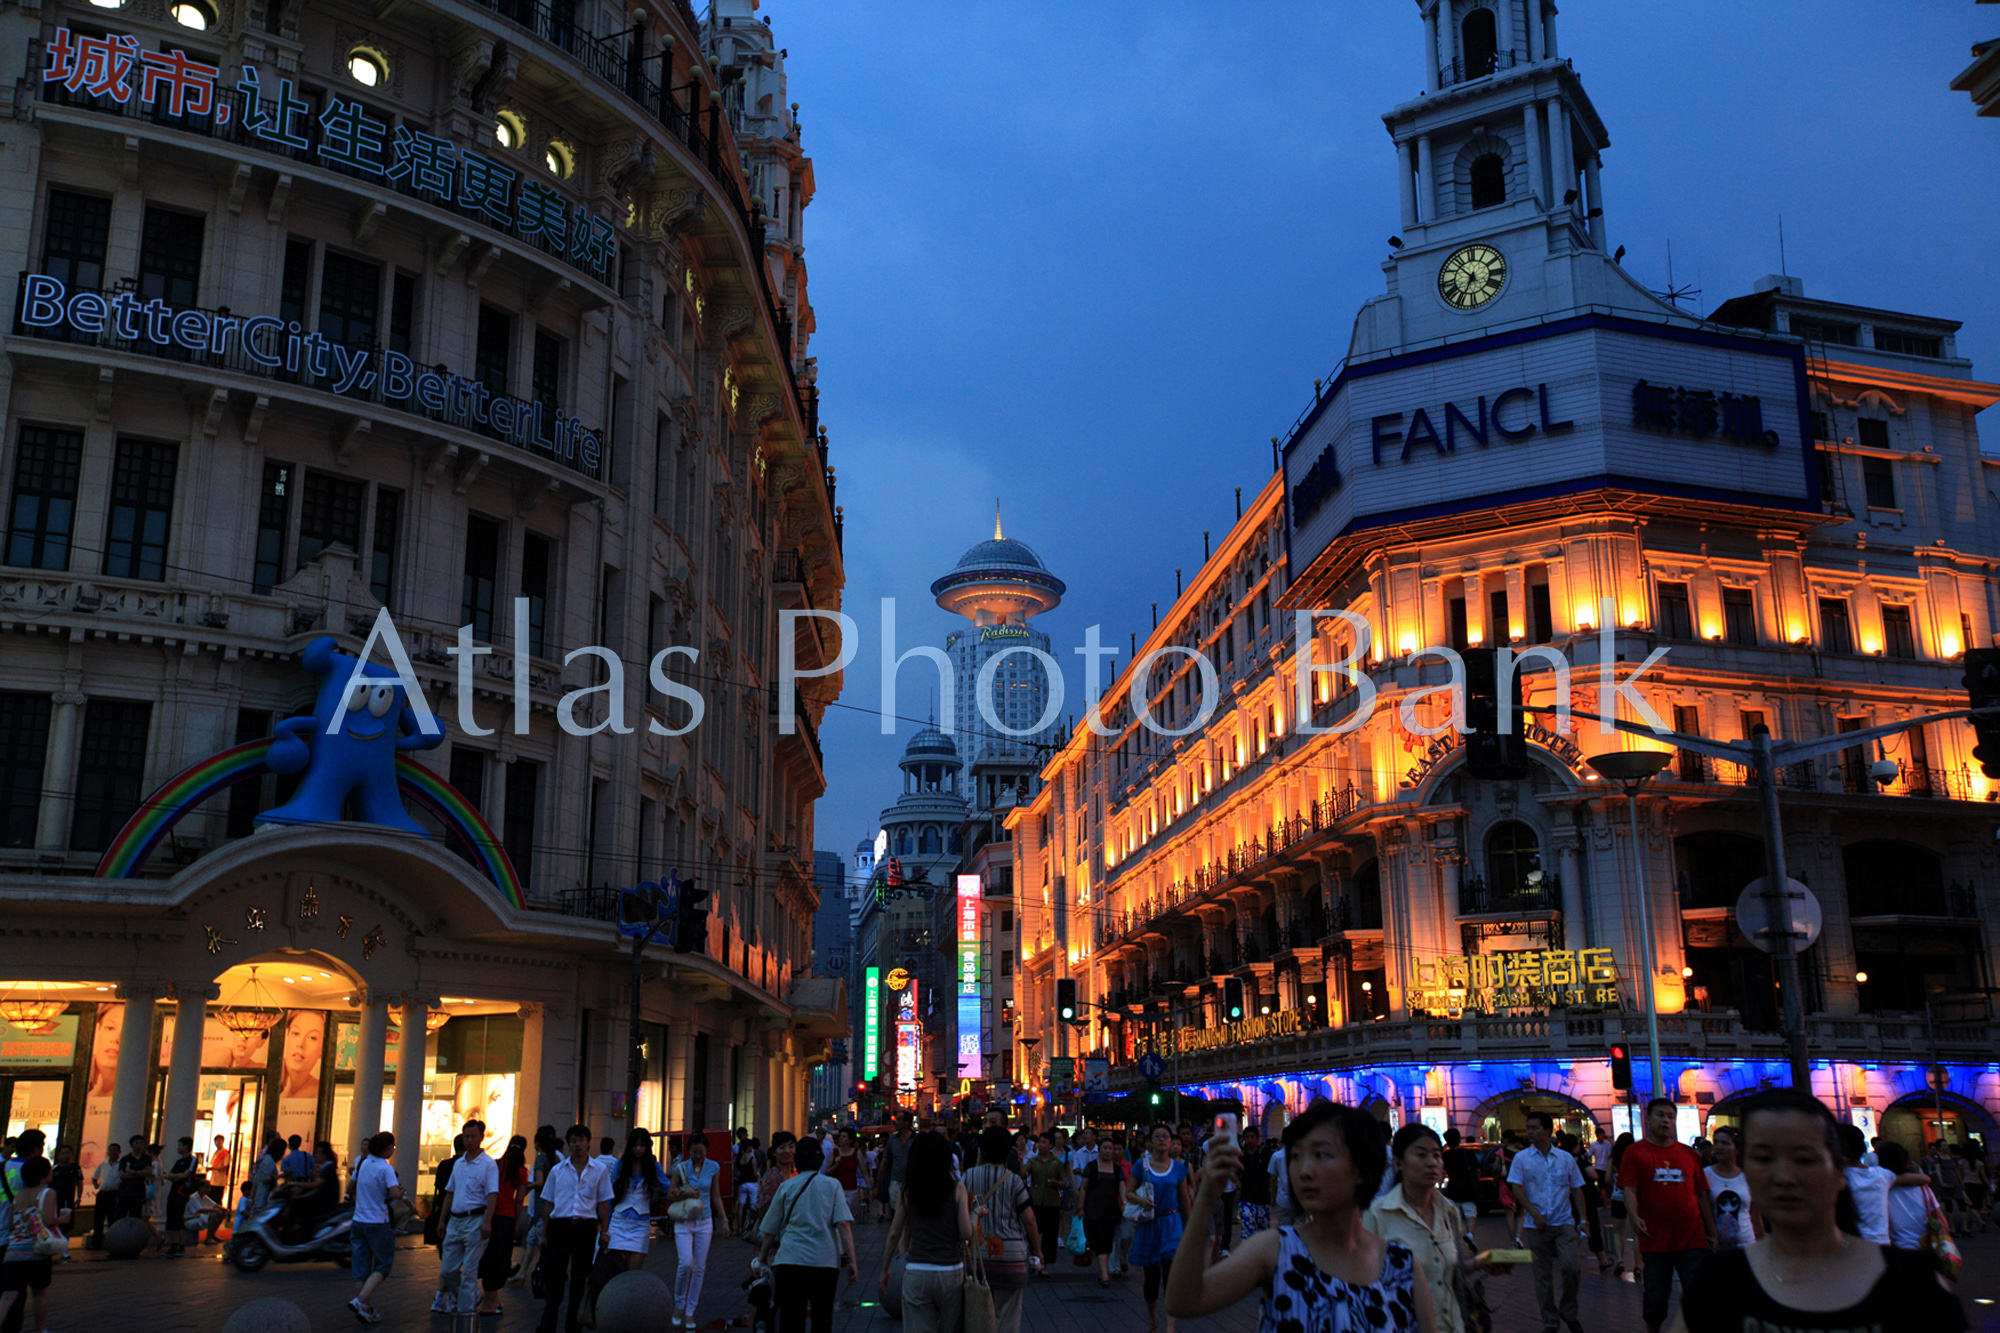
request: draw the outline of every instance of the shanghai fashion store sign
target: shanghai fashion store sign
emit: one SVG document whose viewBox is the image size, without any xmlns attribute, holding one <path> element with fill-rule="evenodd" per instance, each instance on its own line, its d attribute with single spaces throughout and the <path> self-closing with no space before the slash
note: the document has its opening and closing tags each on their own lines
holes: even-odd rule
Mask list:
<svg viewBox="0 0 2000 1333">
<path fill-rule="evenodd" d="M 1455 1016 L 1467 1012 L 1488 1012 L 1505 1009 L 1554 1009 L 1568 1006 L 1617 1005 L 1620 1001 L 1613 950 L 1607 949 L 1510 951 L 1418 960 L 1410 1006 L 1428 1013 Z"/>
<path fill-rule="evenodd" d="M 1210 1028 L 1181 1028 L 1170 1037 L 1163 1036 L 1149 1041 L 1142 1039 L 1134 1044 L 1134 1058 L 1150 1050 L 1162 1055 L 1186 1054 L 1296 1034 L 1306 1027 L 1304 1016 L 1294 1009 L 1279 1013 L 1254 1016 L 1232 1023 Z"/>
<path fill-rule="evenodd" d="M 534 181 L 523 181 L 517 169 L 419 129 L 375 120 L 361 104 L 332 95 L 316 117 L 291 78 L 279 78 L 275 91 L 266 93 L 257 67 L 246 64 L 234 89 L 221 85 L 219 68 L 190 58 L 184 51 L 149 52 L 130 34 L 96 36 L 61 27 L 49 41 L 41 81 L 55 97 L 105 99 L 119 107 L 187 123 L 183 126 L 364 178 L 373 177 L 414 196 L 425 197 L 568 260 L 601 279 L 608 279 L 616 238 L 609 222 L 569 206 L 559 194 Z"/>
</svg>

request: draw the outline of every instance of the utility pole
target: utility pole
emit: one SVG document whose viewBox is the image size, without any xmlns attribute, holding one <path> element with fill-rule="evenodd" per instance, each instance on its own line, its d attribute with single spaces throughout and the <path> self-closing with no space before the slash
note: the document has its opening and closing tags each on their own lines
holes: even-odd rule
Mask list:
<svg viewBox="0 0 2000 1333">
<path fill-rule="evenodd" d="M 1786 1041 L 1793 1087 L 1810 1092 L 1810 1076 L 1797 950 L 1799 933 L 1794 929 L 1775 775 L 1773 744 L 1768 728 L 1759 724 L 1751 736 L 1758 778 L 1766 867 L 1763 896 L 1766 905 L 1767 925 L 1773 941 L 1773 968 L 1781 994 Z"/>
</svg>

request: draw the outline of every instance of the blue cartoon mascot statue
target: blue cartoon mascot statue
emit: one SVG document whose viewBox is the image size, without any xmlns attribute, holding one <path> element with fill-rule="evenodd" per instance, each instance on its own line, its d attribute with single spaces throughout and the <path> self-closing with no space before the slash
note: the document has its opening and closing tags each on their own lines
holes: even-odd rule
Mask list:
<svg viewBox="0 0 2000 1333">
<path fill-rule="evenodd" d="M 322 636 L 304 650 L 303 664 L 321 679 L 312 716 L 288 718 L 278 724 L 266 760 L 269 771 L 284 776 L 301 775 L 300 784 L 289 802 L 258 816 L 258 824 L 313 824 L 341 822 L 350 799 L 355 803 L 360 821 L 429 836 L 406 812 L 398 788 L 396 763 L 399 752 L 434 748 L 445 739 L 441 723 L 432 735 L 424 734 L 399 676 L 388 668 L 365 664 L 349 690 L 357 659 L 338 650 L 334 638 Z"/>
</svg>

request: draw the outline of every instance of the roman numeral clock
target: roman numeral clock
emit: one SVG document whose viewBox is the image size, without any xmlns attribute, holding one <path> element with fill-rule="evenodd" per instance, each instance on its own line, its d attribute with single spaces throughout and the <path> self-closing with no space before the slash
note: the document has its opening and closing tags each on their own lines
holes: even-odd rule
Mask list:
<svg viewBox="0 0 2000 1333">
<path fill-rule="evenodd" d="M 1438 287 L 1443 300 L 1457 310 L 1476 310 L 1494 300 L 1505 287 L 1508 271 L 1507 259 L 1489 244 L 1475 243 L 1460 248 L 1448 257 L 1439 270 Z"/>
</svg>

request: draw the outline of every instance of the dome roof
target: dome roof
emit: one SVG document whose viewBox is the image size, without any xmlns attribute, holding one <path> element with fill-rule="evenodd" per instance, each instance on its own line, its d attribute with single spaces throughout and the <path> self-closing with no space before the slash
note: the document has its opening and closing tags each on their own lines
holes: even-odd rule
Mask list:
<svg viewBox="0 0 2000 1333">
<path fill-rule="evenodd" d="M 958 750 L 951 738 L 934 727 L 926 726 L 914 735 L 905 750 L 905 757 L 943 756 L 954 760 L 958 759 Z"/>
<path fill-rule="evenodd" d="M 959 569 L 980 568 L 994 566 L 1016 566 L 1036 570 L 1045 570 L 1046 566 L 1035 552 L 1024 543 L 1017 540 L 1002 537 L 982 541 L 969 548 L 954 568 Z"/>
</svg>

